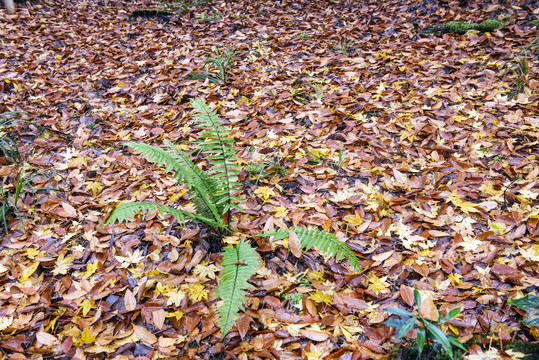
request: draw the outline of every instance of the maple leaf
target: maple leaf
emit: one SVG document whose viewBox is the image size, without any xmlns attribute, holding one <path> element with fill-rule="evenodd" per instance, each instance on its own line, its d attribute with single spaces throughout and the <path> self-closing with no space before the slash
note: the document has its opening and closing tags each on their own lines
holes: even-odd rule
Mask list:
<svg viewBox="0 0 539 360">
<path fill-rule="evenodd" d="M 356 212 L 354 215 L 348 215 L 344 217 L 344 220 L 354 226 L 358 226 L 362 224 L 363 220 L 360 214 Z"/>
<path fill-rule="evenodd" d="M 270 188 L 265 186 L 260 186 L 253 192 L 256 194 L 260 196 L 264 201 L 265 202 L 271 197 L 277 196 L 273 189 Z"/>
<path fill-rule="evenodd" d="M 28 281 L 31 275 L 36 271 L 39 266 L 40 263 L 38 262 L 34 262 L 34 263 L 25 269 L 22 273 L 18 280 L 21 284 L 23 284 Z"/>
<path fill-rule="evenodd" d="M 376 294 L 380 293 L 382 294 L 387 293 L 390 291 L 386 288 L 388 288 L 390 284 L 385 281 L 387 277 L 384 277 L 380 278 L 375 275 L 372 275 L 368 278 L 369 284 L 368 288 Z"/>
<path fill-rule="evenodd" d="M 85 190 L 86 191 L 91 190 L 94 197 L 97 193 L 103 186 L 103 184 L 97 181 L 90 181 L 85 184 L 87 184 Z"/>
<path fill-rule="evenodd" d="M 510 349 L 504 351 L 503 355 L 498 349 L 492 348 L 494 349 L 482 350 L 473 354 L 469 354 L 464 357 L 464 360 L 518 360 L 524 358 L 526 355 L 522 353 L 514 351 Z"/>
<path fill-rule="evenodd" d="M 458 244 L 459 246 L 463 247 L 464 252 L 465 251 L 470 251 L 475 252 L 479 246 L 483 244 L 483 242 L 482 241 L 475 238 L 473 238 L 469 236 L 465 236 L 463 241 Z"/>
<path fill-rule="evenodd" d="M 274 207 L 272 210 L 269 211 L 276 213 L 273 215 L 278 218 L 284 218 L 287 216 L 288 212 L 288 210 L 282 205 Z"/>
<path fill-rule="evenodd" d="M 181 290 L 179 289 L 175 289 L 167 292 L 166 294 L 167 298 L 168 296 L 167 305 L 173 305 L 177 307 L 179 307 L 182 301 L 185 297 L 185 293 Z"/>
<path fill-rule="evenodd" d="M 126 268 L 133 264 L 137 264 L 142 262 L 144 260 L 145 256 L 143 256 L 140 249 L 136 249 L 134 252 L 130 253 L 127 254 L 129 255 L 125 257 L 121 256 L 116 256 L 116 258 L 121 264 L 123 268 Z"/>
<path fill-rule="evenodd" d="M 85 327 L 81 333 L 79 338 L 76 339 L 77 344 L 78 343 L 85 344 L 92 344 L 97 336 L 97 334 L 93 336 L 90 335 L 90 332 L 88 327 Z"/>
<path fill-rule="evenodd" d="M 86 316 L 93 307 L 95 305 L 95 301 L 86 299 L 79 305 L 79 310 L 82 311 L 83 316 Z"/>
<path fill-rule="evenodd" d="M 36 249 L 32 247 L 29 247 L 26 252 L 26 256 L 30 259 L 34 260 L 37 257 L 42 257 L 44 256 L 44 252 Z"/>
<path fill-rule="evenodd" d="M 357 195 L 357 192 L 346 185 L 343 189 L 339 190 L 331 196 L 330 200 L 336 203 L 340 203 L 348 201 L 352 196 Z"/>
<path fill-rule="evenodd" d="M 208 290 L 205 289 L 204 285 L 203 285 L 199 283 L 194 283 L 196 284 L 186 285 L 182 288 L 187 291 L 189 297 L 193 302 L 197 302 L 202 300 L 204 299 L 208 300 Z"/>
<path fill-rule="evenodd" d="M 337 336 L 341 334 L 344 335 L 347 340 L 348 341 L 352 342 L 357 340 L 353 335 L 364 333 L 364 329 L 362 327 L 356 326 L 347 325 L 343 324 L 340 324 L 334 328 L 334 335 Z"/>
<path fill-rule="evenodd" d="M 305 352 L 305 356 L 306 355 L 308 360 L 323 360 L 323 354 L 316 346 L 313 352 Z"/>
<path fill-rule="evenodd" d="M 478 212 L 480 211 L 475 208 L 479 205 L 468 202 L 463 202 L 460 198 L 460 196 L 455 192 L 457 191 L 453 191 L 451 195 L 448 199 L 448 201 L 452 202 L 455 206 L 460 208 L 464 213 L 468 214 L 471 212 Z"/>
<path fill-rule="evenodd" d="M 13 316 L 5 317 L 7 316 L 4 316 L 0 317 L 0 331 L 2 331 L 8 328 L 12 325 L 13 321 Z"/>
<path fill-rule="evenodd" d="M 198 264 L 193 268 L 193 274 L 198 276 L 198 277 L 201 282 L 205 282 L 209 279 L 215 279 L 216 277 L 215 273 L 219 271 L 219 269 L 216 265 L 212 264 L 208 264 L 208 262 L 202 262 Z"/>
<path fill-rule="evenodd" d="M 165 317 L 174 317 L 177 321 L 181 319 L 184 315 L 183 311 L 177 310 L 173 312 L 169 312 L 165 314 Z"/>
<path fill-rule="evenodd" d="M 99 262 L 96 260 L 95 259 L 93 263 L 88 263 L 86 266 L 86 271 L 80 275 L 84 278 L 88 278 L 93 275 L 96 272 Z"/>
<path fill-rule="evenodd" d="M 65 275 L 68 271 L 70 268 L 72 263 L 75 259 L 76 258 L 72 256 L 66 257 L 64 257 L 64 253 L 62 253 L 57 259 L 55 264 L 55 268 L 52 273 L 55 275 L 59 275 L 60 274 Z"/>
<path fill-rule="evenodd" d="M 328 305 L 332 305 L 333 303 L 332 299 L 332 295 L 324 291 L 317 289 L 315 293 L 310 294 L 309 297 L 312 300 L 317 303 L 324 303 Z"/>
<path fill-rule="evenodd" d="M 450 273 L 452 274 L 449 274 L 448 278 L 453 286 L 456 286 L 462 284 L 462 279 L 461 281 L 462 276 L 460 274 L 454 273 Z"/>
<path fill-rule="evenodd" d="M 535 244 L 534 245 L 526 247 L 520 248 L 520 253 L 526 260 L 539 262 L 539 245 Z"/>
</svg>

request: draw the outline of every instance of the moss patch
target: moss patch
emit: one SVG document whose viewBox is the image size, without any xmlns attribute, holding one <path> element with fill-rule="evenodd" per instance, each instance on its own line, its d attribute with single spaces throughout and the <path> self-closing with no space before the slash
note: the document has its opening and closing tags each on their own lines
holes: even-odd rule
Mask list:
<svg viewBox="0 0 539 360">
<path fill-rule="evenodd" d="M 427 27 L 428 28 L 423 29 L 422 33 L 431 33 L 440 32 L 444 33 L 465 34 L 469 30 L 473 29 L 482 32 L 490 32 L 504 27 L 504 22 L 494 19 L 488 19 L 478 24 L 472 23 L 465 23 L 457 21 L 451 21 L 445 24 L 439 24 Z"/>
<path fill-rule="evenodd" d="M 517 341 L 507 346 L 507 349 L 512 349 L 513 351 L 517 351 L 527 355 L 521 360 L 539 360 L 539 343 L 530 343 L 521 341 Z"/>
<path fill-rule="evenodd" d="M 473 26 L 474 29 L 479 31 L 482 32 L 491 32 L 493 31 L 504 27 L 504 23 L 501 21 L 493 19 L 488 19 L 478 24 Z"/>
</svg>

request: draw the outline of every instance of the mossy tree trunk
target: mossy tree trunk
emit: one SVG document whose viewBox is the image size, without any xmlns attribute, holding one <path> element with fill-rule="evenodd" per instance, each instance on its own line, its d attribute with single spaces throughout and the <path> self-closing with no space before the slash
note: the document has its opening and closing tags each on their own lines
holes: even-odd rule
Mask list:
<svg viewBox="0 0 539 360">
<path fill-rule="evenodd" d="M 7 13 L 11 15 L 14 14 L 15 14 L 15 9 L 14 0 L 3 0 L 4 2 L 5 8 L 7 9 Z"/>
</svg>

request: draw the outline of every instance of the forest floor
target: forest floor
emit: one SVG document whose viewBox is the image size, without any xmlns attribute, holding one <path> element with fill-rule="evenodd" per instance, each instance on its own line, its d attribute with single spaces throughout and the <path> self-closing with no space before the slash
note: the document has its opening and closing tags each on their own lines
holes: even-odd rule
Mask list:
<svg viewBox="0 0 539 360">
<path fill-rule="evenodd" d="M 539 185 L 538 48 L 531 43 L 537 38 L 538 3 L 530 1 L 272 1 L 41 1 L 18 3 L 15 16 L 0 8 L 0 113 L 18 111 L 30 123 L 13 121 L 3 125 L 2 137 L 13 139 L 22 158 L 12 149 L 0 159 L 2 208 L 8 212 L 0 244 L 0 350 L 6 359 L 64 359 L 384 359 L 397 353 L 399 345 L 414 344 L 416 329 L 400 340 L 385 321 L 399 318 L 383 310 L 390 306 L 414 311 L 413 289 L 418 290 L 425 304 L 418 314 L 435 322 L 438 309 L 444 314 L 460 306 L 460 316 L 438 326 L 444 333 L 453 335 L 481 360 L 490 349 L 492 359 L 516 359 L 515 353 L 494 350 L 520 340 L 538 340 L 538 329 L 521 324 L 526 312 L 508 304 L 507 300 L 539 293 Z M 189 208 L 189 199 L 180 183 L 123 145 L 127 140 L 160 146 L 166 138 L 189 150 L 198 136 L 191 122 L 193 97 L 214 108 L 234 138 L 243 187 L 239 197 L 246 200 L 230 215 L 234 233 L 224 239 L 225 244 L 247 238 L 264 263 L 252 278 L 245 311 L 224 340 L 217 324 L 215 291 L 222 255 L 207 251 L 214 238 L 206 227 L 190 222 L 183 226 L 155 214 L 97 228 L 119 202 L 142 200 Z M 302 254 L 289 249 L 288 241 L 255 236 L 263 232 L 290 226 L 322 228 L 346 242 L 359 259 L 363 271 L 353 271 L 346 263 L 320 256 L 314 249 Z M 424 29 L 452 21 L 478 23 L 487 19 L 501 20 L 504 27 L 491 32 L 427 33 Z M 223 81 L 218 70 L 203 62 L 216 52 L 235 51 Z M 192 76 L 197 69 L 213 73 L 206 80 Z M 18 183 L 23 188 L 15 207 L 13 203 Z M 203 168 L 208 162 L 193 154 L 193 160 Z"/>
</svg>

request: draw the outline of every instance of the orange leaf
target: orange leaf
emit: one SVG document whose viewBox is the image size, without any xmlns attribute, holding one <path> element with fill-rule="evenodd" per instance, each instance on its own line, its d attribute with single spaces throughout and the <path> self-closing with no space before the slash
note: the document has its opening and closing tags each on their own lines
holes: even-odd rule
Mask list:
<svg viewBox="0 0 539 360">
<path fill-rule="evenodd" d="M 433 321 L 437 321 L 438 319 L 438 311 L 434 303 L 431 292 L 430 294 L 429 292 L 425 297 L 423 297 L 421 301 L 420 312 L 421 317 L 428 320 Z"/>
<path fill-rule="evenodd" d="M 412 306 L 414 302 L 413 291 L 411 288 L 405 285 L 401 285 L 400 290 L 400 295 L 402 299 L 408 306 Z"/>
</svg>

